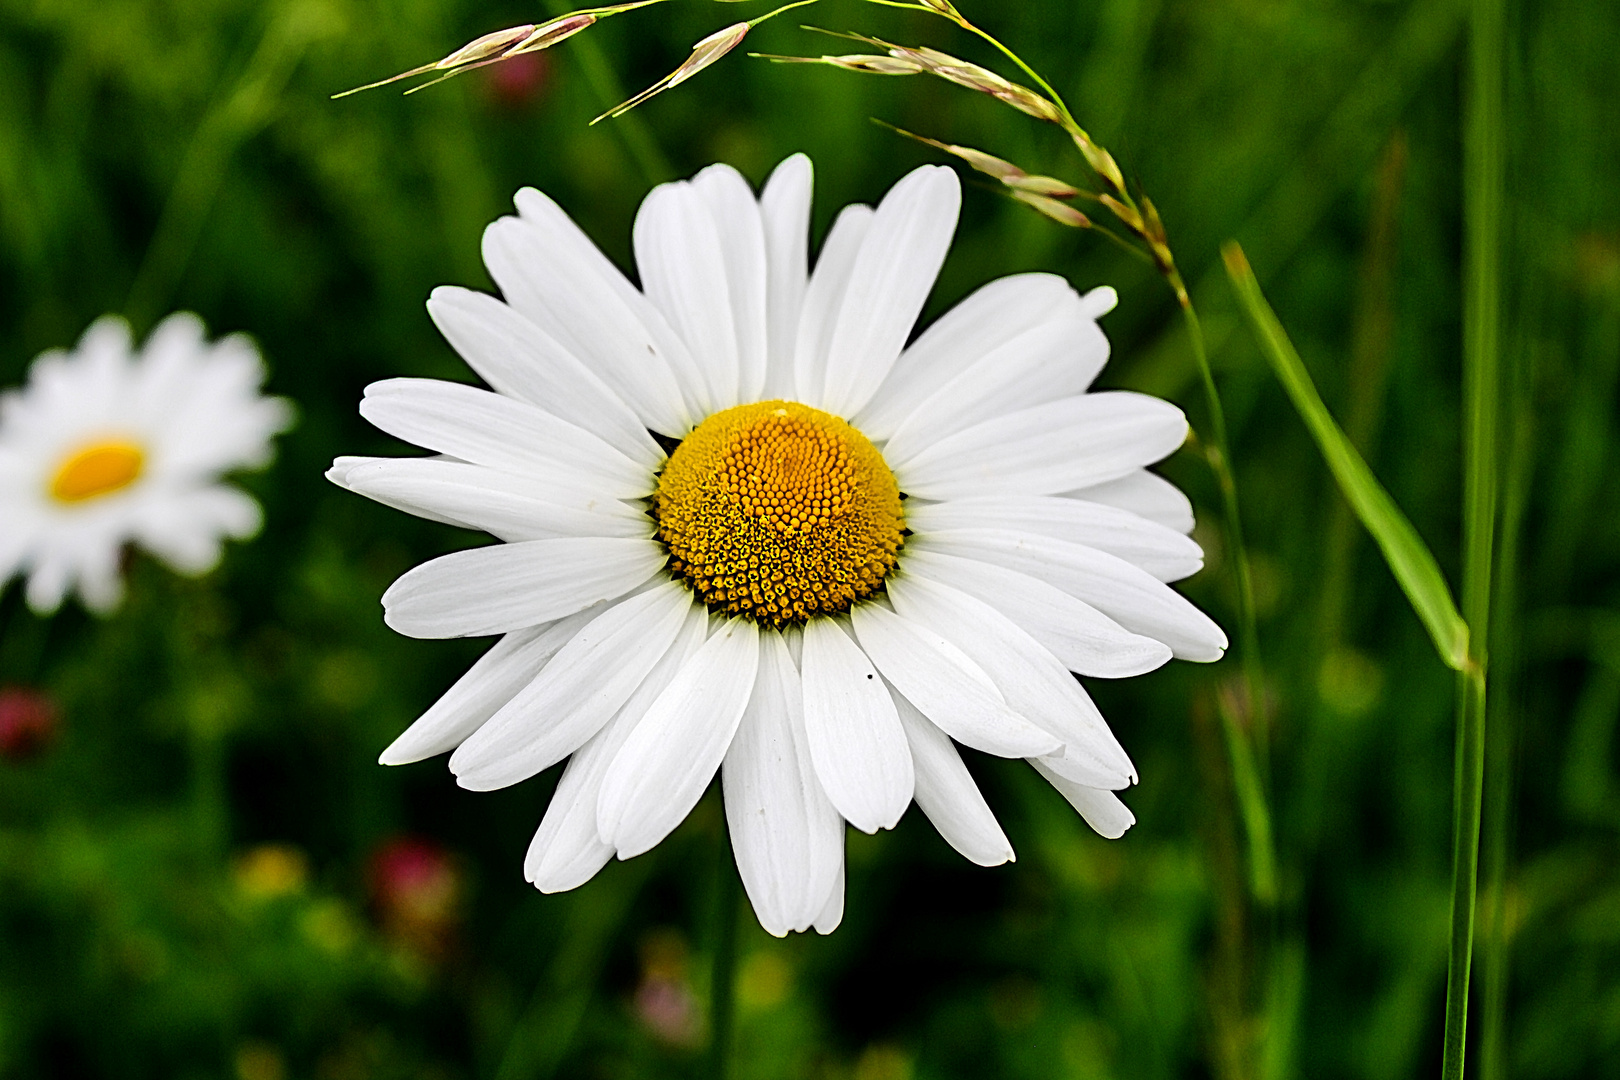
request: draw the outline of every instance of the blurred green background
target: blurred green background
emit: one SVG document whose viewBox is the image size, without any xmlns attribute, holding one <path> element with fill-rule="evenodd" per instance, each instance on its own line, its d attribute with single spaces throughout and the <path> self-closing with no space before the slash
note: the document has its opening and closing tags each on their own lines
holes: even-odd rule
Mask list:
<svg viewBox="0 0 1620 1080">
<path fill-rule="evenodd" d="M 438 57 L 477 35 L 561 10 L 505 0 L 0 0 L 0 387 L 107 310 L 129 314 L 141 334 L 170 309 L 197 310 L 215 333 L 249 331 L 302 417 L 269 470 L 243 480 L 267 508 L 267 529 L 199 582 L 134 558 L 126 607 L 102 622 L 71 606 L 48 622 L 26 612 L 16 584 L 0 595 L 0 685 L 43 689 L 58 709 L 45 734 L 0 757 L 0 1077 L 316 1079 L 696 1076 L 702 1068 L 722 818 L 715 791 L 663 846 L 567 895 L 540 896 L 519 870 L 557 772 L 493 795 L 459 791 L 440 761 L 387 770 L 375 755 L 468 665 L 483 643 L 408 641 L 383 627 L 378 597 L 396 574 L 476 538 L 341 493 L 320 478 L 334 454 L 401 452 L 357 417 L 360 388 L 389 375 L 470 379 L 422 309 L 436 283 L 488 287 L 478 237 L 523 184 L 550 192 L 624 266 L 634 208 L 651 184 L 724 159 L 756 181 L 793 150 L 815 158 L 817 236 L 844 202 L 869 200 L 931 153 L 868 122 L 870 116 L 1081 180 L 1062 135 L 943 83 L 769 65 L 737 54 L 619 124 L 585 123 L 745 9 L 686 0 L 609 21 L 546 56 L 480 71 L 407 99 L 383 89 L 333 103 L 329 94 Z M 752 1078 L 1406 1078 L 1437 1070 L 1448 908 L 1453 685 L 1240 323 L 1216 255 L 1221 239 L 1240 238 L 1331 405 L 1456 581 L 1458 537 L 1461 4 L 1455 0 L 965 0 L 966 11 L 1026 54 L 1160 207 L 1215 344 L 1258 583 L 1284 896 L 1275 915 L 1252 909 L 1215 703 L 1236 679 L 1235 660 L 1091 687 L 1142 772 L 1126 839 L 1099 840 L 1026 765 L 970 756 L 1020 858 L 989 871 L 956 857 L 914 811 L 890 835 L 850 837 L 848 915 L 834 936 L 771 940 L 742 910 L 736 1076 Z M 1607 0 L 1521 0 L 1510 5 L 1508 335 L 1510 443 L 1492 722 L 1494 819 L 1485 860 L 1505 859 L 1504 891 L 1487 888 L 1472 1033 L 1497 1032 L 1470 1064 L 1490 1078 L 1620 1077 L 1620 518 L 1614 461 L 1620 343 L 1620 7 Z M 1094 235 L 1060 229 L 970 178 L 959 236 L 929 308 L 935 314 L 990 277 L 1036 268 L 1120 289 L 1107 384 L 1163 393 L 1206 422 L 1172 295 L 1149 271 Z M 840 51 L 795 24 L 864 29 L 991 60 L 939 21 L 834 0 L 758 29 L 746 47 L 772 53 Z M 1197 502 L 1209 567 L 1185 589 L 1234 631 L 1233 589 L 1208 466 L 1185 450 L 1163 467 Z"/>
</svg>

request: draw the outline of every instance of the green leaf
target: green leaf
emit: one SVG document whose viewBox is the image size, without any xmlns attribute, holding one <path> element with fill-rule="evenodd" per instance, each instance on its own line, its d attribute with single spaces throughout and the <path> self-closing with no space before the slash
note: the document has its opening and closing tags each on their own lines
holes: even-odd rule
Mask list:
<svg viewBox="0 0 1620 1080">
<path fill-rule="evenodd" d="M 1267 359 L 1308 428 L 1347 501 L 1380 548 L 1389 567 L 1429 633 L 1443 662 L 1457 671 L 1466 667 L 1469 629 L 1458 610 L 1436 560 L 1406 516 L 1382 486 L 1328 411 L 1299 355 L 1264 296 L 1240 247 L 1231 241 L 1222 248 L 1226 268 Z"/>
</svg>

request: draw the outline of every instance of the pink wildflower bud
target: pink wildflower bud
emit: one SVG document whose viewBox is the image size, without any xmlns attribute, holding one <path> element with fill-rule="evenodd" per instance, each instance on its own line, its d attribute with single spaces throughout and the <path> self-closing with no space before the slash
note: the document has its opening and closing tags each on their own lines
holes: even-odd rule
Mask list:
<svg viewBox="0 0 1620 1080">
<path fill-rule="evenodd" d="M 36 755 L 54 740 L 58 730 L 59 712 L 53 699 L 39 691 L 18 687 L 7 687 L 0 691 L 0 757 L 13 761 L 21 761 Z"/>
<path fill-rule="evenodd" d="M 442 955 L 447 950 L 458 920 L 463 888 L 462 875 L 449 852 L 435 842 L 414 838 L 396 838 L 376 850 L 370 859 L 369 880 L 372 902 L 385 931 L 401 943 L 430 956 Z"/>
</svg>

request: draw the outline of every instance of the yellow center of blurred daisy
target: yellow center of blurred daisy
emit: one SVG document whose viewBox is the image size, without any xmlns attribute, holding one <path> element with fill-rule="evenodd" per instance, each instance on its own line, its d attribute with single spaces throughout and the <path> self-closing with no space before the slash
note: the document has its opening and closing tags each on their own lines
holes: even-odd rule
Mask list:
<svg viewBox="0 0 1620 1080">
<path fill-rule="evenodd" d="M 57 469 L 49 485 L 50 495 L 61 503 L 78 503 L 118 491 L 135 482 L 143 472 L 146 456 L 139 445 L 119 440 L 109 440 L 83 447 L 66 458 Z"/>
<path fill-rule="evenodd" d="M 776 625 L 841 612 L 877 589 L 896 562 L 904 524 L 898 485 L 878 450 L 864 435 L 837 417 L 797 403 L 770 401 L 727 409 L 706 419 L 673 451 L 651 502 L 661 538 L 671 554 L 671 567 L 711 609 Z"/>
</svg>

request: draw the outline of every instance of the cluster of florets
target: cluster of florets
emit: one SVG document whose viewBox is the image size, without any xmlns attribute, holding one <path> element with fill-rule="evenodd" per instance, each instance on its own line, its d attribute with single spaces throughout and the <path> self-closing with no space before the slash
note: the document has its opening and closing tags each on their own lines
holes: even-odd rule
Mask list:
<svg viewBox="0 0 1620 1080">
<path fill-rule="evenodd" d="M 902 540 L 903 520 L 898 487 L 876 448 L 853 427 L 833 416 L 799 404 L 773 401 L 729 409 L 706 420 L 676 449 L 661 476 L 652 508 L 671 558 L 670 567 L 712 609 L 776 626 L 843 611 L 877 589 L 894 566 Z"/>
</svg>

